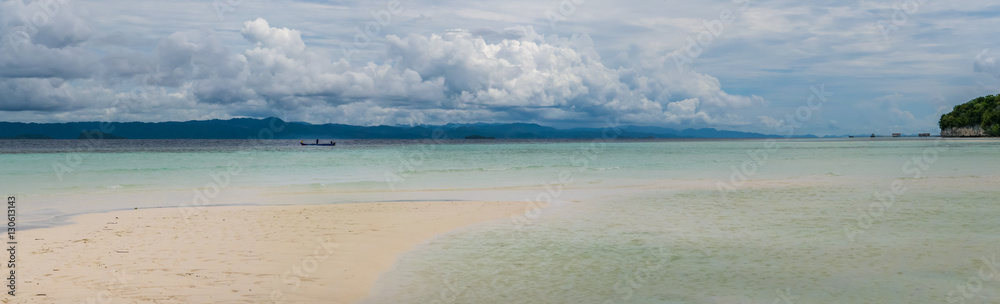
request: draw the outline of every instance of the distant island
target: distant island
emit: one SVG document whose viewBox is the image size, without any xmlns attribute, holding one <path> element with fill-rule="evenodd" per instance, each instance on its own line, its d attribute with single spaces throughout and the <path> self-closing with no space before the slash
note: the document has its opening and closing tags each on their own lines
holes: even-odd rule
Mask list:
<svg viewBox="0 0 1000 304">
<path fill-rule="evenodd" d="M 747 132 L 720 130 L 709 128 L 694 129 L 690 128 L 680 130 L 664 127 L 623 125 L 610 129 L 597 127 L 562 129 L 530 123 L 483 123 L 405 126 L 362 126 L 338 124 L 314 124 L 303 122 L 288 122 L 272 117 L 263 119 L 249 118 L 236 118 L 225 120 L 206 120 L 175 122 L 113 122 L 24 123 L 16 122 L 0 122 L 0 137 L 31 136 L 35 138 L 74 139 L 241 139 L 256 138 L 293 139 L 297 140 L 321 138 L 338 139 L 428 139 L 432 138 L 469 139 L 600 139 L 604 138 L 629 139 L 702 138 L 781 138 L 785 136 Z M 799 137 L 817 137 L 812 134 Z"/>
<path fill-rule="evenodd" d="M 120 136 L 115 135 L 110 133 L 106 133 L 98 131 L 83 131 L 78 135 L 77 139 L 128 139 L 128 138 Z"/>
<path fill-rule="evenodd" d="M 128 139 L 128 138 L 115 135 L 110 133 L 106 133 L 98 131 L 82 131 L 75 139 Z M 50 136 L 38 134 L 21 134 L 13 136 L 0 136 L 0 139 L 56 139 Z"/>
<path fill-rule="evenodd" d="M 963 104 L 955 106 L 952 112 L 942 115 L 939 123 L 942 137 L 984 137 L 988 136 L 995 137 L 1000 136 L 1000 95 L 989 95 L 987 96 L 979 97 Z"/>
<path fill-rule="evenodd" d="M 497 139 L 494 137 L 490 137 L 478 135 L 470 135 L 463 137 L 466 139 Z"/>
<path fill-rule="evenodd" d="M 0 137 L 0 139 L 55 139 L 49 136 L 36 134 L 18 134 L 20 135 L 10 136 L 6 136 Z"/>
</svg>

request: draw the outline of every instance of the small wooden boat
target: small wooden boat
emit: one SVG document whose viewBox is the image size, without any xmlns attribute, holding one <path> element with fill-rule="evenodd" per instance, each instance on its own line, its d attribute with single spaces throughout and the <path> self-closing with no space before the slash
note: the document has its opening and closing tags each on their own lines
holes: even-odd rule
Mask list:
<svg viewBox="0 0 1000 304">
<path fill-rule="evenodd" d="M 301 141 L 300 140 L 300 145 L 305 146 L 335 146 L 336 144 L 336 142 L 324 143 L 305 143 Z"/>
</svg>

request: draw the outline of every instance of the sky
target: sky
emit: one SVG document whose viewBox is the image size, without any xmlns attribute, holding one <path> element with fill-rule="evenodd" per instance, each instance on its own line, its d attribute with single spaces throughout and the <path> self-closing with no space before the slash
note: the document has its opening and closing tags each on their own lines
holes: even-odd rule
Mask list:
<svg viewBox="0 0 1000 304">
<path fill-rule="evenodd" d="M 436 125 L 452 123 L 533 123 L 561 128 L 605 126 L 609 123 L 677 128 L 712 128 L 776 134 L 783 133 L 826 135 L 939 132 L 938 119 L 957 105 L 976 97 L 1000 92 L 1000 4 L 991 1 L 915 0 L 836 1 L 750 0 L 702 1 L 627 1 L 567 0 L 449 1 L 397 0 L 342 1 L 256 0 L 143 1 L 105 0 L 0 0 L 0 121 L 35 122 L 103 121 L 175 121 L 275 116 L 290 121 L 363 125 Z"/>
</svg>

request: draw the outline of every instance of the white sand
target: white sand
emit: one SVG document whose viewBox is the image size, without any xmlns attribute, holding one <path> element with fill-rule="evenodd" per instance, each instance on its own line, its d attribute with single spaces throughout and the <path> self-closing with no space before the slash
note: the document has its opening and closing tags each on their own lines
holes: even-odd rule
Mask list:
<svg viewBox="0 0 1000 304">
<path fill-rule="evenodd" d="M 503 218 L 525 210 L 525 202 L 407 202 L 289 206 L 234 206 L 201 208 L 192 216 L 181 208 L 144 209 L 81 215 L 71 225 L 26 231 L 18 235 L 17 297 L 3 296 L 2 303 L 276 303 L 352 303 L 365 297 L 380 273 L 390 269 L 398 255 L 440 233 L 481 222 Z"/>
</svg>

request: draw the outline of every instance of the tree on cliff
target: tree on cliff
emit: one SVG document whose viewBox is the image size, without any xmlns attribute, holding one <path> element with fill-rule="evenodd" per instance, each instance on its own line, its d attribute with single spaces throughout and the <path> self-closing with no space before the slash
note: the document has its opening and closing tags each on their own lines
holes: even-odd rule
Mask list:
<svg viewBox="0 0 1000 304">
<path fill-rule="evenodd" d="M 954 127 L 954 128 L 971 127 L 978 125 L 990 136 L 1000 136 L 1000 95 L 987 95 L 989 96 L 979 97 L 961 105 L 956 105 L 951 113 L 943 114 L 939 122 L 939 126 L 943 130 Z"/>
</svg>

